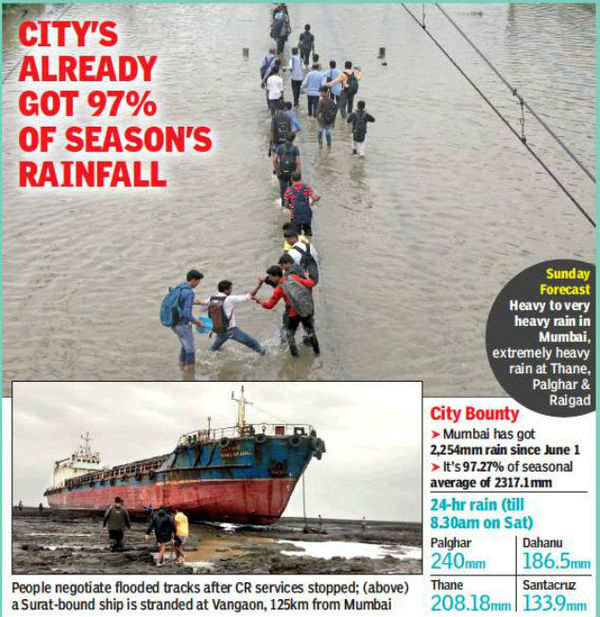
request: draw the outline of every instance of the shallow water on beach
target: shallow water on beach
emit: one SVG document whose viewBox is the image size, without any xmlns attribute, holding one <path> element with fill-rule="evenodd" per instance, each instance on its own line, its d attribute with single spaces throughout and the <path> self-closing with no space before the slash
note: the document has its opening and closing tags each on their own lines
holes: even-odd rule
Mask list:
<svg viewBox="0 0 600 617">
<path fill-rule="evenodd" d="M 595 259 L 592 227 L 398 5 L 309 5 L 290 6 L 294 42 L 303 23 L 311 23 L 322 62 L 351 60 L 365 71 L 359 94 L 377 121 L 370 126 L 366 159 L 351 157 L 349 128 L 338 121 L 332 151 L 320 150 L 302 98 L 299 116 L 303 129 L 298 139 L 306 179 L 323 196 L 313 218 L 314 242 L 322 257 L 321 282 L 315 294 L 322 355 L 316 359 L 306 347 L 297 361 L 278 349 L 280 310 L 269 312 L 249 304 L 237 308 L 237 325 L 265 343 L 269 353 L 264 359 L 230 341 L 215 357 L 205 353 L 209 340 L 198 335 L 197 379 L 423 379 L 427 394 L 501 394 L 486 360 L 484 340 L 486 317 L 500 288 L 522 269 L 547 258 Z M 280 228 L 287 216 L 273 205 L 277 194 L 267 153 L 269 117 L 258 82 L 258 65 L 268 46 L 269 5 L 65 5 L 51 10 L 65 19 L 115 19 L 123 53 L 158 54 L 158 70 L 151 89 L 163 123 L 211 126 L 215 145 L 210 155 L 167 159 L 165 170 L 170 186 L 165 190 L 24 191 L 17 188 L 18 91 L 16 66 L 25 52 L 15 40 L 21 12 L 10 12 L 4 27 L 3 139 L 4 391 L 8 393 L 12 379 L 181 379 L 175 336 L 158 322 L 159 304 L 166 290 L 194 266 L 206 274 L 198 294 L 208 296 L 221 278 L 234 281 L 234 293 L 249 291 L 267 266 L 276 262 L 281 250 Z M 591 170 L 595 163 L 595 12 L 582 5 L 445 5 L 450 14 Z M 511 95 L 433 6 L 426 7 L 426 24 L 518 130 L 519 107 Z M 594 213 L 594 185 L 528 116 L 526 122 L 527 140 L 588 210 Z M 387 66 L 375 57 L 385 45 Z M 250 48 L 250 60 L 242 58 L 243 47 Z M 44 15 L 42 6 L 27 16 Z"/>
</svg>

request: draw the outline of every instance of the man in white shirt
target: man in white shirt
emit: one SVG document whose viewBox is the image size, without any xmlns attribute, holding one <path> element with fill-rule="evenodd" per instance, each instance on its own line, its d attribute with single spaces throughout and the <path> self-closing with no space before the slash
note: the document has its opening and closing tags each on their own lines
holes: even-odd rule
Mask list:
<svg viewBox="0 0 600 617">
<path fill-rule="evenodd" d="M 273 69 L 270 76 L 267 78 L 266 82 L 267 98 L 269 107 L 272 113 L 278 108 L 278 102 L 283 96 L 283 81 L 279 74 L 279 67 L 276 65 Z"/>
<path fill-rule="evenodd" d="M 254 350 L 261 356 L 265 356 L 265 349 L 252 337 L 237 327 L 235 317 L 234 309 L 236 304 L 253 299 L 261 284 L 251 292 L 243 295 L 231 295 L 232 285 L 231 281 L 224 280 L 219 282 L 216 298 L 224 298 L 223 303 L 223 309 L 227 322 L 227 331 L 223 333 L 217 333 L 215 341 L 208 351 L 217 351 L 227 340 L 231 339 Z M 202 304 L 209 304 L 211 299 L 209 298 Z"/>
</svg>

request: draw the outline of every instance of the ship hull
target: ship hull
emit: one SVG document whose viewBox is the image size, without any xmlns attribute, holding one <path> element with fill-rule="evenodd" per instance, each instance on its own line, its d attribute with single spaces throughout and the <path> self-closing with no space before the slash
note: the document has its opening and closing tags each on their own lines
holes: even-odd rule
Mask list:
<svg viewBox="0 0 600 617">
<path fill-rule="evenodd" d="M 222 521 L 246 524 L 266 525 L 275 522 L 283 513 L 297 482 L 297 478 L 267 478 L 259 479 L 196 481 L 189 481 L 166 483 L 109 486 L 79 490 L 70 492 L 64 491 L 48 495 L 48 501 L 51 508 L 92 514 L 104 512 L 117 496 L 123 499 L 125 506 L 133 516 L 144 516 L 144 507 L 150 504 L 156 509 L 161 505 L 170 508 L 177 507 L 184 511 L 191 520 L 214 521 Z"/>
<path fill-rule="evenodd" d="M 247 524 L 271 524 L 281 516 L 298 481 L 313 456 L 320 458 L 324 450 L 323 441 L 303 433 L 271 436 L 257 433 L 233 439 L 224 437 L 219 440 L 197 441 L 186 439 L 170 454 L 94 472 L 66 480 L 63 486 L 48 488 L 46 494 L 50 508 L 93 513 L 102 512 L 120 496 L 131 515 L 144 515 L 144 509 L 150 504 L 154 510 L 161 506 L 171 508 L 178 507 L 192 520 L 223 521 Z"/>
</svg>

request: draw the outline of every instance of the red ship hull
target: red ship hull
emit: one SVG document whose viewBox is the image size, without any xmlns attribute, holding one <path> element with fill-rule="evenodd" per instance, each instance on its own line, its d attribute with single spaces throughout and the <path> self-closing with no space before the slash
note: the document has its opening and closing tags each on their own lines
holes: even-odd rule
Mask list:
<svg viewBox="0 0 600 617">
<path fill-rule="evenodd" d="M 191 520 L 216 521 L 264 525 L 277 521 L 285 509 L 296 484 L 297 478 L 283 478 L 187 481 L 164 483 L 140 484 L 128 486 L 108 486 L 70 491 L 65 489 L 48 495 L 48 501 L 51 508 L 90 513 L 103 513 L 118 495 L 130 513 L 134 515 L 144 515 L 144 508 L 150 504 L 156 510 L 160 506 L 181 508 Z"/>
</svg>

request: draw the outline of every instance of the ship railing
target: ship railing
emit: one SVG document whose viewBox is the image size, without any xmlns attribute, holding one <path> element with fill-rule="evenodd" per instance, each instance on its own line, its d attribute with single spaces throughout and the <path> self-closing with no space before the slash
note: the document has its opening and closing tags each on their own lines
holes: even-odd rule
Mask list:
<svg viewBox="0 0 600 617">
<path fill-rule="evenodd" d="M 71 478 L 65 481 L 65 486 L 70 486 L 84 484 L 90 482 L 94 482 L 138 474 L 151 471 L 157 471 L 164 461 L 165 456 L 155 460 L 142 462 L 135 464 L 127 464 L 111 468 L 100 470 L 73 478 Z"/>
<path fill-rule="evenodd" d="M 178 446 L 188 446 L 206 442 L 219 440 L 223 438 L 235 439 L 241 437 L 250 437 L 255 435 L 264 434 L 268 436 L 274 436 L 281 437 L 297 435 L 304 435 L 309 436 L 314 430 L 312 426 L 307 424 L 274 424 L 258 423 L 256 424 L 247 424 L 241 427 L 237 426 L 212 429 L 204 429 L 187 433 L 181 436 L 178 442 Z"/>
</svg>

